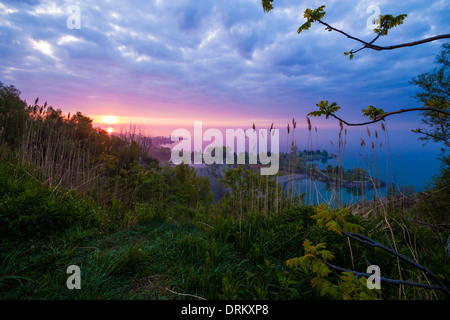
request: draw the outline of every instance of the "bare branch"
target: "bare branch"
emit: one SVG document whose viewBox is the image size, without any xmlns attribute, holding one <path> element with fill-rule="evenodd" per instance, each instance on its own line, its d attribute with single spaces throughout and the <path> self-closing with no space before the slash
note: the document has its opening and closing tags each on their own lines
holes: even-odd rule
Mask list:
<svg viewBox="0 0 450 320">
<path fill-rule="evenodd" d="M 362 123 L 349 123 L 334 114 L 329 114 L 338 120 L 342 121 L 342 122 L 348 126 L 361 126 L 376 123 L 383 120 L 387 117 L 393 115 L 398 114 L 415 111 L 432 111 L 440 113 L 445 115 L 450 116 L 450 112 L 442 109 L 430 107 L 420 107 L 422 108 L 417 108 L 403 109 L 396 111 L 383 114 L 375 118 L 371 121 L 366 122 Z"/>
<path fill-rule="evenodd" d="M 166 286 L 165 288 L 166 290 L 174 294 L 181 296 L 185 296 L 195 298 L 201 300 L 206 300 L 206 299 L 199 296 L 194 295 L 190 294 L 179 293 L 169 289 Z"/>
<path fill-rule="evenodd" d="M 368 48 L 376 50 L 378 51 L 387 50 L 391 50 L 399 48 L 408 47 L 419 45 L 425 43 L 431 42 L 437 40 L 443 39 L 450 38 L 450 34 L 442 34 L 444 35 L 440 35 L 413 42 L 396 45 L 383 47 L 377 46 Z"/>
<path fill-rule="evenodd" d="M 433 228 L 435 228 L 446 231 L 450 231 L 450 229 L 445 228 L 435 225 L 431 224 L 416 220 L 417 219 L 407 218 L 405 219 L 421 224 L 429 226 Z"/>
<path fill-rule="evenodd" d="M 376 123 L 384 119 L 375 120 L 367 122 L 361 123 L 349 123 L 343 119 L 339 117 L 334 114 L 330 114 L 330 116 L 331 116 L 345 124 L 345 125 L 350 126 L 362 126 L 371 124 Z"/>
<path fill-rule="evenodd" d="M 438 40 L 450 38 L 450 34 L 439 35 L 432 37 L 412 42 L 406 43 L 390 46 L 379 46 L 373 44 L 380 36 L 384 30 L 378 34 L 376 38 L 370 42 L 370 43 L 350 35 L 343 31 L 331 26 L 327 23 L 320 20 L 316 20 L 320 23 L 326 26 L 330 29 L 342 34 L 351 39 L 361 43 L 365 46 L 362 48 L 352 53 L 355 53 L 365 48 L 367 48 L 378 51 L 391 50 L 405 47 L 409 47 L 418 45 Z"/>
<path fill-rule="evenodd" d="M 446 287 L 444 283 L 433 273 L 425 267 L 420 265 L 417 263 L 411 260 L 394 250 L 386 247 L 375 241 L 371 239 L 360 234 L 350 234 L 341 229 L 342 233 L 353 239 L 371 246 L 380 248 L 392 254 L 422 271 L 426 274 L 430 275 L 439 285 L 440 290 L 444 292 L 450 298 L 450 291 Z"/>
<path fill-rule="evenodd" d="M 333 27 L 327 23 L 324 22 L 320 20 L 316 20 L 320 23 L 337 32 L 342 34 L 351 39 L 359 42 L 363 44 L 368 47 L 373 46 L 375 46 L 374 45 L 364 41 L 358 38 L 352 36 L 348 34 L 341 30 L 337 29 Z"/>
<path fill-rule="evenodd" d="M 442 287 L 429 285 L 402 280 L 398 280 L 381 277 L 379 277 L 380 281 L 393 284 L 401 284 L 429 289 L 434 290 L 442 290 Z M 371 274 L 369 274 L 357 272 L 352 270 L 348 270 L 331 264 L 323 260 L 320 260 L 323 262 L 329 267 L 338 271 L 343 272 L 349 272 L 354 274 L 357 276 L 370 278 L 369 277 L 374 276 Z"/>
</svg>

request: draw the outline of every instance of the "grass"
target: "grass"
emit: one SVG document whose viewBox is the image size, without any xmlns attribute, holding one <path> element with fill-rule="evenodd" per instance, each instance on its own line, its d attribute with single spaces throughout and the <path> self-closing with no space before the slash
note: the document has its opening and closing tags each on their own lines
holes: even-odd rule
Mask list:
<svg viewBox="0 0 450 320">
<path fill-rule="evenodd" d="M 207 299 L 234 298 L 248 299 L 253 297 L 266 298 L 277 298 L 302 297 L 299 286 L 287 280 L 292 274 L 288 273 L 284 261 L 290 255 L 301 235 L 294 237 L 288 229 L 302 229 L 297 222 L 290 226 L 282 225 L 280 229 L 284 230 L 284 236 L 278 234 L 277 238 L 272 238 L 273 232 L 266 235 L 258 234 L 261 226 L 255 226 L 252 233 L 250 229 L 253 223 L 249 222 L 240 228 L 236 223 L 227 220 L 221 222 L 212 229 L 200 223 L 194 224 L 190 221 L 174 223 L 163 221 L 149 221 L 129 229 L 106 235 L 93 230 L 78 228 L 68 231 L 60 237 L 44 241 L 23 243 L 18 246 L 14 241 L 2 243 L 2 252 L 1 299 L 189 299 L 189 296 L 177 295 L 172 292 L 195 295 Z M 73 264 L 80 266 L 82 274 L 82 290 L 68 290 L 66 286 L 66 267 Z M 312 290 L 304 282 L 306 293 Z M 272 223 L 264 220 L 263 224 Z"/>
<path fill-rule="evenodd" d="M 261 214 L 248 215 L 244 220 L 216 217 L 199 216 L 195 218 L 178 217 L 175 222 L 168 219 L 151 219 L 127 229 L 105 234 L 95 229 L 74 228 L 46 240 L 19 242 L 12 239 L 2 242 L 0 288 L 0 299 L 178 299 L 271 299 L 321 299 L 310 285 L 311 276 L 301 270 L 288 268 L 285 262 L 289 259 L 301 255 L 301 244 L 307 238 L 316 243 L 326 240 L 329 250 L 336 254 L 335 264 L 350 267 L 350 250 L 345 238 L 320 231 L 310 217 L 313 212 L 311 207 L 295 207 L 274 217 Z M 438 274 L 448 277 L 448 259 L 441 245 L 445 240 L 443 234 L 434 235 L 428 227 L 415 231 L 420 253 L 417 259 Z M 355 265 L 362 271 L 367 261 L 378 264 L 386 274 L 396 274 L 396 260 L 383 252 L 357 243 L 352 243 L 352 250 Z M 66 268 L 74 264 L 81 268 L 81 290 L 68 290 L 66 284 L 68 276 Z M 440 293 L 406 288 L 405 297 L 427 299 L 442 297 Z M 366 234 L 376 239 L 385 239 L 385 233 L 370 221 L 364 224 L 368 229 Z M 396 235 L 404 233 L 406 241 L 411 235 L 414 226 L 403 221 L 395 226 Z M 426 281 L 425 277 L 413 270 L 403 271 L 404 277 Z M 383 288 L 384 298 L 395 299 L 397 286 Z M 397 238 L 400 253 L 411 256 L 410 248 Z"/>
</svg>

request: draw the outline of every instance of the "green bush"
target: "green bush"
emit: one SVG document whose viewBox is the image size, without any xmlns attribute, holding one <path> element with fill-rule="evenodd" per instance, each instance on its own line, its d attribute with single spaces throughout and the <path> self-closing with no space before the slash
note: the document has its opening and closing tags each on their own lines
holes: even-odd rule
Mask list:
<svg viewBox="0 0 450 320">
<path fill-rule="evenodd" d="M 59 190 L 41 184 L 30 177 L 26 178 L 23 174 L 19 174 L 19 179 L 8 178 L 7 172 L 15 169 L 7 164 L 0 164 L 0 170 L 4 178 L 0 184 L 0 232 L 3 237 L 27 238 L 46 237 L 52 234 L 67 230 L 75 226 L 91 227 L 99 225 L 98 214 L 98 209 L 93 202 L 87 198 L 83 198 L 72 192 L 63 193 Z"/>
</svg>

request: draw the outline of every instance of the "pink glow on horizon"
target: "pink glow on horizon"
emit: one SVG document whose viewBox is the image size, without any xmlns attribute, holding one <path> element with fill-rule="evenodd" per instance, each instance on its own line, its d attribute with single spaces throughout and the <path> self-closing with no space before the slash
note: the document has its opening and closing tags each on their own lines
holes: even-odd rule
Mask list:
<svg viewBox="0 0 450 320">
<path fill-rule="evenodd" d="M 105 130 L 109 127 L 113 128 L 115 132 L 120 132 L 135 131 L 144 135 L 157 136 L 161 135 L 166 136 L 170 136 L 173 131 L 180 128 L 186 129 L 192 131 L 195 121 L 202 121 L 204 130 L 211 128 L 216 128 L 221 130 L 230 129 L 251 129 L 254 123 L 257 129 L 269 129 L 273 123 L 273 128 L 283 131 L 287 131 L 287 125 L 289 122 L 285 120 L 274 120 L 261 118 L 255 119 L 241 117 L 240 119 L 227 118 L 223 116 L 215 118 L 205 118 L 201 119 L 189 118 L 160 118 L 132 116 L 115 116 L 117 123 L 105 123 L 101 120 L 105 117 L 102 115 L 87 115 L 93 119 L 93 125 Z M 329 122 L 319 125 L 323 129 L 332 129 L 337 127 L 336 123 Z M 297 131 L 307 132 L 307 124 L 305 120 L 305 123 L 297 123 Z M 290 123 L 290 128 L 292 131 L 292 123 Z"/>
</svg>

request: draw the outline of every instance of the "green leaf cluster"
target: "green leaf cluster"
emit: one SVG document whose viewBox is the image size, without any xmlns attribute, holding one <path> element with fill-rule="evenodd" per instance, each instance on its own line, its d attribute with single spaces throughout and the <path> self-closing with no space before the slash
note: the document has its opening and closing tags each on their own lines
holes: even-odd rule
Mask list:
<svg viewBox="0 0 450 320">
<path fill-rule="evenodd" d="M 296 33 L 300 33 L 309 29 L 313 23 L 320 20 L 325 16 L 326 12 L 324 11 L 325 5 L 323 5 L 318 8 L 314 9 L 311 9 L 307 8 L 304 12 L 304 18 L 308 19 L 307 20 L 303 25 L 302 24 Z"/>
<path fill-rule="evenodd" d="M 331 260 L 335 257 L 333 255 L 330 251 L 326 250 L 325 251 L 326 245 L 325 243 L 320 243 L 314 246 L 310 240 L 306 239 L 303 244 L 303 247 L 305 252 L 304 256 L 297 258 L 290 259 L 286 262 L 289 267 L 300 267 L 305 270 L 311 269 L 314 273 L 318 273 L 322 277 L 327 275 L 332 272 L 326 265 L 323 261 L 324 261 Z M 317 257 L 321 257 L 323 260 L 318 259 Z"/>
<path fill-rule="evenodd" d="M 364 277 L 358 278 L 351 272 L 342 272 L 338 277 L 339 279 L 336 284 L 332 283 L 327 277 L 333 273 L 325 261 L 334 259 L 334 255 L 330 251 L 326 250 L 326 246 L 323 242 L 314 246 L 307 238 L 303 244 L 305 254 L 301 257 L 290 259 L 286 262 L 288 267 L 297 268 L 301 268 L 305 273 L 315 275 L 310 282 L 312 287 L 316 289 L 322 298 L 327 295 L 335 299 L 354 300 L 375 300 L 379 299 L 377 294 L 381 294 L 381 290 L 376 289 L 372 290 L 367 287 L 367 278 Z"/>
<path fill-rule="evenodd" d="M 402 14 L 395 17 L 389 14 L 385 15 L 380 15 L 376 22 L 380 25 L 378 27 L 374 29 L 374 32 L 381 35 L 382 36 L 388 35 L 388 30 L 398 26 L 402 24 L 407 16 L 407 14 Z"/>
<path fill-rule="evenodd" d="M 380 289 L 368 289 L 367 284 L 367 277 L 362 277 L 358 278 L 351 272 L 342 272 L 339 278 L 342 280 L 339 287 L 340 291 L 339 293 L 342 300 L 379 300 L 378 295 L 382 293 Z"/>
<path fill-rule="evenodd" d="M 342 229 L 346 232 L 353 233 L 357 233 L 364 228 L 354 223 L 348 222 L 346 218 L 351 214 L 348 208 L 344 208 L 339 210 L 337 209 L 330 210 L 330 208 L 325 204 L 323 204 L 315 209 L 317 214 L 312 216 L 311 218 L 316 219 L 318 227 L 327 229 L 330 231 L 338 233 L 340 235 L 342 235 Z"/>
<path fill-rule="evenodd" d="M 383 109 L 379 109 L 374 107 L 375 106 L 369 106 L 368 109 L 363 109 L 362 111 L 364 116 L 368 116 L 369 117 L 373 120 L 374 120 L 385 113 Z"/>
<path fill-rule="evenodd" d="M 329 293 L 332 286 L 330 282 L 323 278 L 326 277 L 333 271 L 326 265 L 325 261 L 334 259 L 333 254 L 329 251 L 324 249 L 327 247 L 324 243 L 320 243 L 314 246 L 310 240 L 306 239 L 303 244 L 305 252 L 304 256 L 296 258 L 290 259 L 286 262 L 288 267 L 299 268 L 308 273 L 317 275 L 311 281 L 311 286 L 320 292 L 321 296 L 324 296 Z"/>
<path fill-rule="evenodd" d="M 353 50 L 352 50 L 348 52 L 344 52 L 345 57 L 346 56 L 350 56 L 349 57 L 351 61 L 354 57 L 354 53 Z"/>
<path fill-rule="evenodd" d="M 273 8 L 273 3 L 272 5 L 273 0 L 262 0 L 262 3 L 263 9 L 266 13 L 267 12 L 271 11 Z"/>
<path fill-rule="evenodd" d="M 303 17 L 307 19 L 305 23 L 301 25 L 297 31 L 297 33 L 300 33 L 309 29 L 314 22 L 321 20 L 325 16 L 326 12 L 324 11 L 325 5 L 323 5 L 318 8 L 314 9 L 307 8 L 304 12 L 304 13 Z M 262 6 L 264 11 L 267 12 L 271 11 L 273 8 L 273 3 L 272 5 L 273 0 L 262 0 Z M 328 27 L 325 29 L 332 32 L 332 29 Z"/>
<path fill-rule="evenodd" d="M 309 113 L 308 116 L 321 117 L 319 116 L 325 115 L 327 119 L 328 119 L 330 115 L 331 115 L 338 111 L 341 107 L 340 107 L 334 102 L 330 104 L 329 103 L 328 101 L 321 101 L 316 105 L 319 107 L 319 111 L 314 111 Z"/>
</svg>

